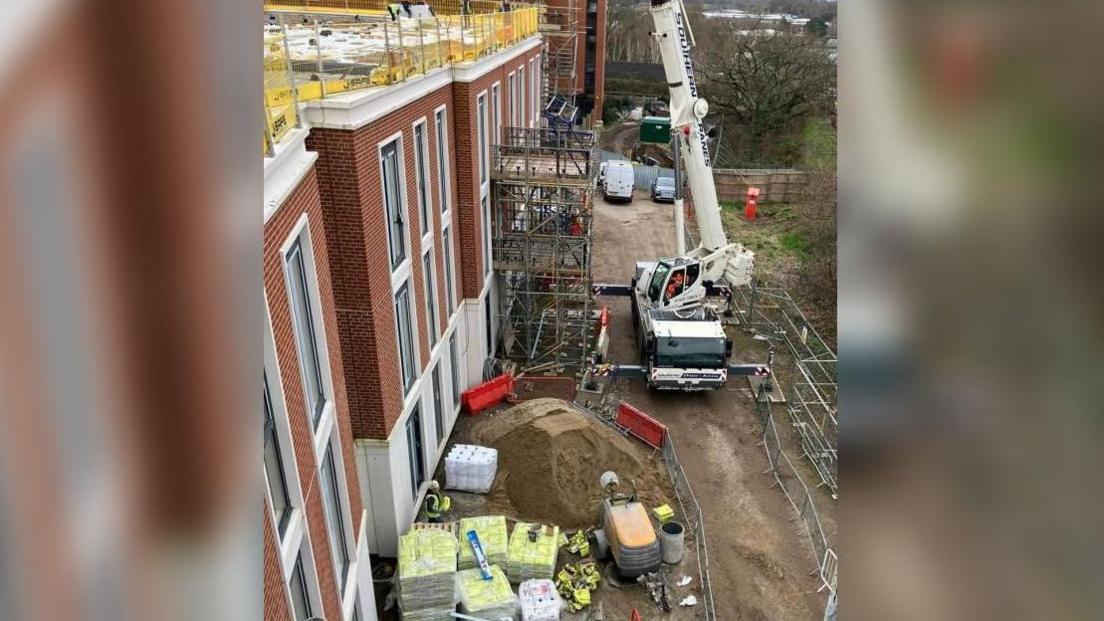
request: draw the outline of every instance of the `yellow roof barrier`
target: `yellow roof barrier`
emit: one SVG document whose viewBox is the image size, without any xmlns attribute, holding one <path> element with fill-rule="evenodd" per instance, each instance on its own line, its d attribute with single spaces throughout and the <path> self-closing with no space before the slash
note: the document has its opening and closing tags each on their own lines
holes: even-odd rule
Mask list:
<svg viewBox="0 0 1104 621">
<path fill-rule="evenodd" d="M 350 91 L 393 84 L 449 64 L 479 59 L 536 34 L 538 27 L 537 6 L 522 5 L 507 12 L 487 12 L 468 15 L 439 15 L 429 18 L 392 20 L 388 17 L 372 16 L 353 22 L 269 25 L 265 27 L 264 45 L 266 152 L 298 123 L 297 104 Z M 343 0 L 323 0 L 301 4 L 322 9 L 338 9 L 326 5 L 343 4 Z M 349 5 L 359 5 L 384 4 L 381 0 L 350 0 Z"/>
</svg>

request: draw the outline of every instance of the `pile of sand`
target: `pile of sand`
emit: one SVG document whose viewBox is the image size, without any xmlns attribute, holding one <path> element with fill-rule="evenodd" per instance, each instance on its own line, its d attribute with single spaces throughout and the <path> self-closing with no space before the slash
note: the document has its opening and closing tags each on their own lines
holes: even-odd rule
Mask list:
<svg viewBox="0 0 1104 621">
<path fill-rule="evenodd" d="M 507 499 L 517 518 L 536 522 L 553 523 L 565 528 L 580 528 L 595 524 L 602 493 L 599 484 L 600 474 L 610 469 L 618 474 L 624 491 L 634 482 L 640 499 L 649 508 L 675 500 L 662 463 L 662 457 L 638 441 L 625 437 L 559 399 L 536 399 L 474 420 L 470 433 L 475 442 L 498 449 L 498 473 L 490 498 Z"/>
</svg>

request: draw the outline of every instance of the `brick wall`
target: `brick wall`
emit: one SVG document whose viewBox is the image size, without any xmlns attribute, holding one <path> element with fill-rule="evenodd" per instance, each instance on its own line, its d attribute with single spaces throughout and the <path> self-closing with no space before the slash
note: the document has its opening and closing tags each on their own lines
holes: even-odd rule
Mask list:
<svg viewBox="0 0 1104 621">
<path fill-rule="evenodd" d="M 436 153 L 438 146 L 434 117 L 436 107 L 446 105 L 450 155 L 457 151 L 452 139 L 456 124 L 452 112 L 452 85 L 447 85 L 357 130 L 313 129 L 307 141 L 308 149 L 319 152 L 318 166 L 326 235 L 333 249 L 332 264 L 340 343 L 346 374 L 354 437 L 385 439 L 402 414 L 403 395 L 396 329 L 385 212 L 382 193 L 379 144 L 401 131 L 409 236 L 408 257 L 411 273 L 409 287 L 417 328 L 418 366 L 423 368 L 430 355 L 422 257 L 423 249 L 419 210 L 413 124 L 424 117 L 428 145 L 427 158 L 431 203 L 429 212 L 434 252 L 438 337 L 446 324 L 444 264 L 441 239 L 442 219 Z M 463 210 L 454 182 L 450 184 L 453 255 L 462 256 L 457 245 L 457 214 Z M 454 278 L 461 278 L 459 270 L 454 269 Z"/>
<path fill-rule="evenodd" d="M 266 223 L 264 229 L 263 267 L 265 288 L 286 408 L 305 506 L 305 514 L 320 585 L 325 615 L 329 618 L 340 618 L 340 601 L 334 576 L 328 536 L 323 515 L 318 463 L 315 457 L 313 425 L 307 410 L 281 249 L 303 214 L 307 214 L 328 357 L 332 377 L 334 406 L 345 473 L 352 532 L 358 534 L 363 511 L 353 452 L 352 435 L 342 358 L 339 353 L 338 326 L 330 275 L 330 256 L 324 229 L 319 189 L 315 171 L 312 169 Z"/>
</svg>

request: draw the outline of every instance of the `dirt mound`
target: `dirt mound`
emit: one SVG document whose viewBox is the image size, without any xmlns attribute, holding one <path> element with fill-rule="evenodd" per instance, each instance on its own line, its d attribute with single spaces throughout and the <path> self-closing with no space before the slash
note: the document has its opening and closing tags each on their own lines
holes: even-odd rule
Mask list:
<svg viewBox="0 0 1104 621">
<path fill-rule="evenodd" d="M 476 423 L 472 430 L 473 438 L 482 444 L 499 450 L 498 474 L 490 495 L 501 498 L 504 494 L 520 519 L 555 523 L 566 528 L 578 528 L 593 525 L 597 517 L 598 504 L 602 496 L 598 481 L 602 472 L 611 470 L 617 473 L 625 490 L 634 482 L 642 502 L 649 508 L 673 500 L 660 455 L 635 440 L 629 439 L 558 399 L 539 399 L 523 403 Z"/>
</svg>

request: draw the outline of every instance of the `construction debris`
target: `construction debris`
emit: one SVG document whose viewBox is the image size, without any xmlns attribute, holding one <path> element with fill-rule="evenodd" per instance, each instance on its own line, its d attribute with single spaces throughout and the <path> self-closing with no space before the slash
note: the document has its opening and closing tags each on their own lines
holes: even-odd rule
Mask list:
<svg viewBox="0 0 1104 621">
<path fill-rule="evenodd" d="M 601 580 L 599 571 L 593 561 L 566 564 L 557 575 L 555 582 L 559 593 L 567 602 L 568 611 L 575 612 L 591 605 L 591 592 L 597 589 Z"/>
<path fill-rule="evenodd" d="M 693 606 L 697 604 L 697 600 L 694 595 L 690 595 L 685 598 L 679 602 L 679 606 Z"/>
<path fill-rule="evenodd" d="M 588 538 L 589 530 L 580 530 L 575 532 L 570 539 L 563 537 L 560 544 L 570 553 L 579 555 L 581 557 L 586 557 L 590 555 L 590 550 Z"/>
<path fill-rule="evenodd" d="M 688 576 L 682 576 L 676 584 L 681 587 L 686 586 L 692 582 L 692 577 Z"/>
<path fill-rule="evenodd" d="M 666 581 L 659 572 L 651 572 L 638 576 L 637 581 L 647 589 L 649 594 L 658 607 L 668 613 L 671 609 Z"/>
</svg>

